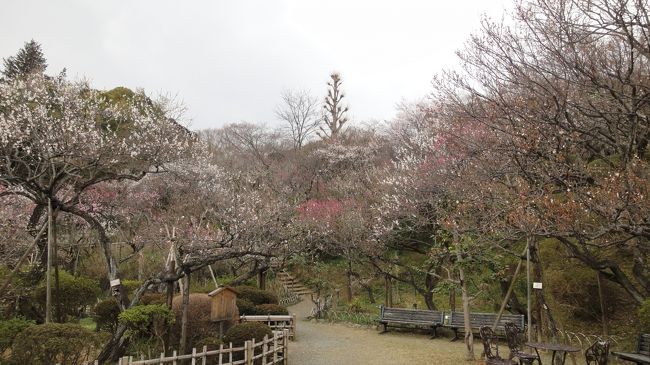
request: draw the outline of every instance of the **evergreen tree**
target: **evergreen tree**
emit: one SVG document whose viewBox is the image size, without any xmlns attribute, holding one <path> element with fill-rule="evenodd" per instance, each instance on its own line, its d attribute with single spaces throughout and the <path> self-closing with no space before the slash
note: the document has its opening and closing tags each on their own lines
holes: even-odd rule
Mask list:
<svg viewBox="0 0 650 365">
<path fill-rule="evenodd" d="M 46 60 L 41 49 L 41 45 L 37 42 L 33 40 L 25 43 L 24 47 L 18 51 L 16 55 L 3 59 L 4 69 L 2 73 L 5 79 L 12 79 L 34 73 L 43 73 L 47 67 Z"/>
</svg>

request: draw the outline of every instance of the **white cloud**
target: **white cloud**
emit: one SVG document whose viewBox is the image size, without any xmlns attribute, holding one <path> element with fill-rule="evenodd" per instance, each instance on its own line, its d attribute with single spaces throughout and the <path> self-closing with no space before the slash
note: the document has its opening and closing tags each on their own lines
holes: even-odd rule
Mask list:
<svg viewBox="0 0 650 365">
<path fill-rule="evenodd" d="M 33 38 L 42 43 L 53 74 L 66 66 L 71 76 L 90 78 L 97 87 L 106 88 L 122 85 L 133 88 L 142 87 L 151 92 L 164 91 L 178 94 L 188 105 L 194 128 L 214 127 L 233 121 L 272 122 L 274 108 L 283 89 L 307 88 L 317 95 L 324 94 L 329 71 L 341 71 L 353 116 L 358 120 L 385 119 L 393 115 L 394 105 L 402 99 L 418 99 L 430 91 L 430 81 L 435 73 L 455 63 L 454 52 L 478 25 L 482 12 L 498 17 L 510 0 L 468 0 L 446 1 L 417 0 L 385 1 L 356 0 L 208 1 L 72 1 L 22 0 L 5 4 L 0 19 L 4 29 L 12 29 L 0 36 L 0 58 L 12 55 L 28 40 Z"/>
</svg>

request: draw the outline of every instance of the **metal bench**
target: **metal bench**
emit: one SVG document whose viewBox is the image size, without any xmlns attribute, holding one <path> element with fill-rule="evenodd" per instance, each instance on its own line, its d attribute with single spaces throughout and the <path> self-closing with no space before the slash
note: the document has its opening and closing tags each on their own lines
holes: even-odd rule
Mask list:
<svg viewBox="0 0 650 365">
<path fill-rule="evenodd" d="M 477 331 L 484 326 L 492 327 L 497 318 L 497 313 L 474 313 L 470 313 L 470 326 L 473 331 Z M 452 329 L 454 332 L 454 337 L 451 341 L 458 340 L 458 331 L 464 331 L 464 316 L 463 312 L 449 312 L 445 317 L 443 324 L 443 326 Z M 512 322 L 521 328 L 525 327 L 524 315 L 508 314 L 502 314 L 502 315 L 494 331 L 505 338 L 505 324 L 508 322 Z"/>
<path fill-rule="evenodd" d="M 382 333 L 387 331 L 389 326 L 409 326 L 426 327 L 432 329 L 432 337 L 436 337 L 436 331 L 437 327 L 441 326 L 444 316 L 444 312 L 432 310 L 410 309 L 383 307 L 383 304 L 380 308 L 380 318 L 376 321 L 383 325 L 383 332 Z"/>
<path fill-rule="evenodd" d="M 636 363 L 637 365 L 644 364 L 650 364 L 650 334 L 640 334 L 637 344 L 636 352 L 631 353 L 625 352 L 612 352 L 612 354 L 620 359 Z"/>
</svg>

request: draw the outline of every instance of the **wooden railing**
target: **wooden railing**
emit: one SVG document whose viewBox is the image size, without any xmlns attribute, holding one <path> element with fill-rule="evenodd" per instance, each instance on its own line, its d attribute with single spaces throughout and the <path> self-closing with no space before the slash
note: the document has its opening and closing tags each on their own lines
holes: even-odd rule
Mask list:
<svg viewBox="0 0 650 365">
<path fill-rule="evenodd" d="M 244 315 L 240 316 L 240 322 L 260 322 L 268 325 L 271 329 L 275 331 L 279 331 L 288 330 L 290 339 L 295 340 L 296 332 L 296 314 L 290 315 Z"/>
<path fill-rule="evenodd" d="M 270 365 L 275 364 L 288 365 L 288 349 L 289 329 L 281 331 L 275 331 L 272 337 L 265 336 L 263 340 L 257 342 L 254 340 L 246 341 L 243 346 L 233 347 L 232 343 L 225 346 L 222 344 L 219 349 L 209 351 L 205 345 L 200 353 L 195 347 L 190 354 L 178 355 L 175 350 L 171 356 L 166 356 L 163 352 L 159 358 L 144 360 L 136 360 L 132 357 L 122 357 L 116 365 L 146 365 L 163 364 L 178 365 L 182 364 L 201 365 L 213 364 L 220 365 Z M 97 360 L 93 364 L 98 365 Z"/>
</svg>

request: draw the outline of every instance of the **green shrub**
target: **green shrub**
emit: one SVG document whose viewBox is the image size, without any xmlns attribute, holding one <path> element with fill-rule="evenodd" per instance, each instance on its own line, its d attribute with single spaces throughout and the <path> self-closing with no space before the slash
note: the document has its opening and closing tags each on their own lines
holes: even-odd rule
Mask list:
<svg viewBox="0 0 650 365">
<path fill-rule="evenodd" d="M 645 300 L 638 310 L 638 315 L 639 331 L 643 333 L 650 333 L 650 300 Z"/>
<path fill-rule="evenodd" d="M 235 346 L 240 346 L 244 344 L 244 342 L 253 339 L 260 342 L 267 334 L 270 338 L 273 334 L 273 333 L 271 328 L 265 324 L 258 322 L 245 322 L 234 326 L 227 330 L 223 339 L 224 343 L 231 343 Z"/>
<path fill-rule="evenodd" d="M 97 301 L 98 294 L 99 290 L 97 282 L 87 278 L 81 277 L 75 277 L 65 271 L 59 270 L 59 293 L 54 289 L 54 277 L 52 281 L 53 307 L 53 314 L 60 313 L 64 316 L 71 316 L 76 317 L 79 313 L 81 308 L 85 306 L 91 305 Z M 46 280 L 44 279 L 36 288 L 33 294 L 34 300 L 44 313 L 46 297 Z"/>
<path fill-rule="evenodd" d="M 237 298 L 236 303 L 240 315 L 253 315 L 257 314 L 257 309 L 255 305 L 247 299 Z"/>
<path fill-rule="evenodd" d="M 35 324 L 36 322 L 20 318 L 14 318 L 12 319 L 0 321 L 0 357 L 4 351 L 11 347 L 13 341 L 17 335 L 27 328 Z"/>
<path fill-rule="evenodd" d="M 234 289 L 239 293 L 238 297 L 242 299 L 246 299 L 255 305 L 268 304 L 278 304 L 278 298 L 274 293 L 249 286 L 239 286 Z"/>
<path fill-rule="evenodd" d="M 121 284 L 123 288 L 126 292 L 128 296 L 131 296 L 135 290 L 136 290 L 142 285 L 142 281 L 136 280 L 126 279 L 121 281 Z"/>
<path fill-rule="evenodd" d="M 103 330 L 111 332 L 117 327 L 118 321 L 118 316 L 120 313 L 120 309 L 117 300 L 113 298 L 108 298 L 97 303 L 93 309 L 93 317 L 96 323 L 97 330 Z"/>
<path fill-rule="evenodd" d="M 359 298 L 355 298 L 349 303 L 348 304 L 348 311 L 352 313 L 359 313 L 363 312 L 363 304 L 361 299 Z"/>
<path fill-rule="evenodd" d="M 274 304 L 262 304 L 255 307 L 255 309 L 256 313 L 262 315 L 287 315 L 289 314 L 287 308 L 280 305 Z"/>
<path fill-rule="evenodd" d="M 101 345 L 99 337 L 92 332 L 76 324 L 65 324 L 51 323 L 47 324 L 27 327 L 14 340 L 11 360 L 13 364 L 48 365 L 59 363 L 70 365 L 76 365 L 91 359 Z"/>
<path fill-rule="evenodd" d="M 168 332 L 175 321 L 174 313 L 170 309 L 163 305 L 154 305 L 145 305 L 135 306 L 126 310 L 119 314 L 118 318 L 119 322 L 125 325 L 128 330 L 126 335 L 132 340 L 131 345 L 135 347 L 137 351 L 141 352 L 150 353 L 152 349 L 157 352 L 166 351 L 164 337 Z"/>
<path fill-rule="evenodd" d="M 198 351 L 202 351 L 203 347 L 206 346 L 208 351 L 211 351 L 219 349 L 220 345 L 224 343 L 217 337 L 206 337 L 196 342 L 194 346 L 197 350 Z"/>
</svg>

